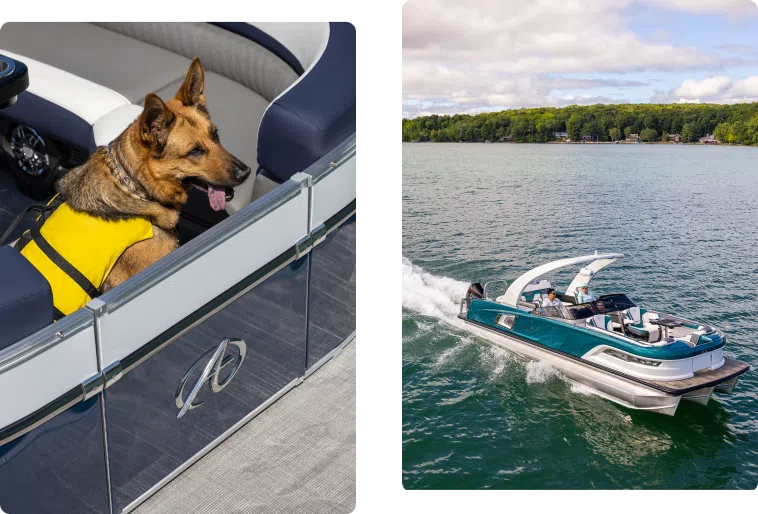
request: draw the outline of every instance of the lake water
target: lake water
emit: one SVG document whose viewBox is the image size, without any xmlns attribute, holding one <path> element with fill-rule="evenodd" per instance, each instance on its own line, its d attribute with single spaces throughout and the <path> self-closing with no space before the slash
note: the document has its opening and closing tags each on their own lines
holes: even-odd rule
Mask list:
<svg viewBox="0 0 758 514">
<path fill-rule="evenodd" d="M 758 485 L 758 193 L 758 148 L 653 145 L 407 144 L 403 146 L 403 482 L 405 489 L 550 488 L 754 488 Z M 592 279 L 595 293 L 623 291 L 639 304 L 710 323 L 728 334 L 727 355 L 752 364 L 731 396 L 715 395 L 706 407 L 683 401 L 674 417 L 625 409 L 570 384 L 552 368 L 493 347 L 463 330 L 455 317 L 469 282 L 500 278 L 511 281 L 526 270 L 555 259 L 588 254 L 596 250 L 625 253 L 625 257 Z M 564 289 L 577 269 L 548 277 Z"/>
</svg>

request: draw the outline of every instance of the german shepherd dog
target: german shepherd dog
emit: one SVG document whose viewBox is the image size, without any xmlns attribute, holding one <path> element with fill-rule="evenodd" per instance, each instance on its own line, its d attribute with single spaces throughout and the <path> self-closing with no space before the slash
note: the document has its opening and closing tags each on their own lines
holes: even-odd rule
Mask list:
<svg viewBox="0 0 758 514">
<path fill-rule="evenodd" d="M 68 172 L 55 186 L 70 208 L 109 220 L 145 217 L 153 223 L 153 237 L 133 245 L 124 251 L 103 283 L 102 291 L 110 290 L 179 247 L 176 229 L 182 207 L 187 201 L 190 186 L 207 191 L 212 208 L 222 210 L 225 203 L 225 189 L 237 186 L 249 177 L 252 169 L 235 157 L 221 145 L 217 128 L 211 121 L 204 94 L 204 70 L 197 57 L 191 64 L 185 80 L 174 97 L 165 103 L 153 93 L 146 96 L 142 114 L 107 147 L 98 148 L 85 164 Z"/>
</svg>

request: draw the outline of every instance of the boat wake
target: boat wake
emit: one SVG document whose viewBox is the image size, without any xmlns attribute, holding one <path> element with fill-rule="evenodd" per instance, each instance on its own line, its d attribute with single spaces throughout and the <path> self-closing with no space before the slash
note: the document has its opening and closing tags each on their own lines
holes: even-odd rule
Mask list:
<svg viewBox="0 0 758 514">
<path fill-rule="evenodd" d="M 469 284 L 452 278 L 433 275 L 403 256 L 402 267 L 403 284 L 402 301 L 403 308 L 414 313 L 434 318 L 444 326 L 451 325 L 457 329 L 466 330 L 464 323 L 457 318 L 460 307 L 460 300 L 467 291 Z M 476 340 L 470 336 L 443 329 L 442 332 L 431 324 L 419 320 L 415 322 L 419 331 L 414 334 L 413 339 L 427 338 L 433 330 L 438 337 L 454 336 L 457 340 L 454 345 L 443 350 L 436 359 L 435 369 L 447 368 L 453 363 L 465 360 L 470 356 L 468 350 Z M 492 381 L 502 376 L 515 355 L 507 350 L 496 346 L 489 346 L 474 345 L 480 348 L 476 353 L 479 364 Z M 526 383 L 531 384 L 541 384 L 555 378 L 564 379 L 563 375 L 547 362 L 527 361 L 524 366 Z"/>
<path fill-rule="evenodd" d="M 459 311 L 460 299 L 465 296 L 469 284 L 447 277 L 440 277 L 427 272 L 403 256 L 402 267 L 402 304 L 404 308 L 426 316 L 434 317 L 449 323 L 461 329 L 463 325 L 456 317 Z"/>
<path fill-rule="evenodd" d="M 526 365 L 526 382 L 529 384 L 536 384 L 548 382 L 551 378 L 561 378 L 562 376 L 559 371 L 554 368 L 550 363 L 543 361 L 529 361 Z"/>
</svg>

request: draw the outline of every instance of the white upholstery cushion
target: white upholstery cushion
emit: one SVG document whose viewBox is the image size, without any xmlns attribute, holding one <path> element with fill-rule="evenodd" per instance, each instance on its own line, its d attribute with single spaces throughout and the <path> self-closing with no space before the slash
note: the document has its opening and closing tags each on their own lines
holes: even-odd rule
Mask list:
<svg viewBox="0 0 758 514">
<path fill-rule="evenodd" d="M 105 115 L 95 122 L 93 126 L 94 139 L 97 146 L 103 146 L 107 145 L 117 137 L 135 120 L 139 117 L 143 109 L 143 106 L 129 104 L 118 108 Z"/>
<path fill-rule="evenodd" d="M 627 313 L 628 311 L 629 316 L 634 323 L 639 323 L 641 319 L 640 307 L 639 306 L 635 306 L 628 309 Z"/>
<path fill-rule="evenodd" d="M 75 114 L 87 122 L 93 124 L 104 115 L 122 106 L 131 104 L 124 96 L 117 92 L 68 72 L 19 54 L 0 49 L 0 53 L 24 63 L 28 68 L 30 83 L 27 91 Z"/>
<path fill-rule="evenodd" d="M 601 328 L 605 330 L 612 330 L 612 323 L 609 317 L 608 318 L 604 315 L 596 315 L 592 316 L 592 320 L 596 327 Z"/>
<path fill-rule="evenodd" d="M 311 66 L 323 52 L 329 38 L 329 22 L 256 22 L 250 24 L 268 34 L 286 47 L 298 60 L 306 71 Z"/>
</svg>

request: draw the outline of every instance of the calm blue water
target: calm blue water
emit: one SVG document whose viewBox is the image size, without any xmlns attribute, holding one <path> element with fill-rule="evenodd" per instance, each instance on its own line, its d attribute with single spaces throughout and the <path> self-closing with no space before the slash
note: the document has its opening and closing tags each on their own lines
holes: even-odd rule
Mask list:
<svg viewBox="0 0 758 514">
<path fill-rule="evenodd" d="M 754 488 L 758 485 L 758 193 L 758 148 L 632 145 L 403 144 L 403 483 L 406 489 L 543 488 Z M 624 291 L 639 304 L 711 323 L 728 333 L 727 355 L 749 362 L 754 368 L 740 380 L 733 396 L 716 395 L 707 406 L 682 402 L 675 418 L 625 409 L 567 383 L 553 368 L 492 347 L 463 330 L 454 315 L 469 282 L 498 278 L 512 280 L 525 271 L 553 259 L 587 254 L 596 250 L 622 252 L 626 257 L 592 279 L 595 292 Z M 565 271 L 548 278 L 565 288 L 576 270 Z"/>
</svg>

